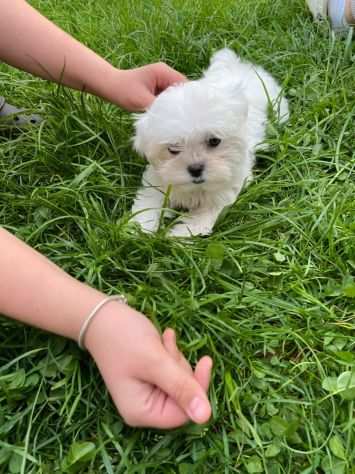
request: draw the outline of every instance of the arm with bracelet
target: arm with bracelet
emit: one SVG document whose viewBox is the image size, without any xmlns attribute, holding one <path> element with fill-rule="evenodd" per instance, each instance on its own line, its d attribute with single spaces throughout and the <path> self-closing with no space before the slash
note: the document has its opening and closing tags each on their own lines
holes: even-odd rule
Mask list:
<svg viewBox="0 0 355 474">
<path fill-rule="evenodd" d="M 0 228 L 0 313 L 22 322 L 77 341 L 88 350 L 96 362 L 114 402 L 125 421 L 132 426 L 149 426 L 159 428 L 171 428 L 179 426 L 190 420 L 202 424 L 209 419 L 211 411 L 206 393 L 208 388 L 212 363 L 209 357 L 204 357 L 198 362 L 194 371 L 177 348 L 174 331 L 168 328 L 162 336 L 145 316 L 127 305 L 121 295 L 108 296 L 73 278 L 40 254 L 5 230 Z"/>
<path fill-rule="evenodd" d="M 121 295 L 106 295 L 71 277 L 47 259 L 5 230 L 0 228 L 0 313 L 16 320 L 77 341 L 82 348 L 86 348 L 95 360 L 115 404 L 125 421 L 130 425 L 169 428 L 180 426 L 189 420 L 199 423 L 205 422 L 210 418 L 211 409 L 206 393 L 208 388 L 212 363 L 210 357 L 203 357 L 197 364 L 194 371 L 177 348 L 174 331 L 168 328 L 161 336 L 146 316 L 128 306 Z M 159 92 L 175 82 L 185 80 L 184 76 L 161 62 L 130 70 L 116 69 L 102 58 L 53 24 L 23 0 L 0 1 L 0 59 L 10 64 L 40 77 L 91 93 L 131 111 L 142 110 L 149 106 Z"/>
</svg>

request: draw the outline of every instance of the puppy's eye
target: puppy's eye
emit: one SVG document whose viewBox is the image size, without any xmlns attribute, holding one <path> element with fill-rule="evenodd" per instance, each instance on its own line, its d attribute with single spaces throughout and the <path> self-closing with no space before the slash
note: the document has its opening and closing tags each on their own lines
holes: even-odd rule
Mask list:
<svg viewBox="0 0 355 474">
<path fill-rule="evenodd" d="M 168 147 L 168 151 L 173 155 L 178 155 L 181 151 L 182 150 L 172 147 Z"/>
<path fill-rule="evenodd" d="M 220 139 L 216 137 L 212 137 L 208 139 L 207 144 L 209 147 L 214 148 L 218 146 L 221 142 L 221 139 Z"/>
</svg>

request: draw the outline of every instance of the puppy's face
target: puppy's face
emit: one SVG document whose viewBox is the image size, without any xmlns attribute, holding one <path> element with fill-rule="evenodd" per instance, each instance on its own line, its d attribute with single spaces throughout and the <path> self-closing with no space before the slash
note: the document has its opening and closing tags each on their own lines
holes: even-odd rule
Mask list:
<svg viewBox="0 0 355 474">
<path fill-rule="evenodd" d="M 232 85 L 222 89 L 216 87 L 204 79 L 199 81 L 194 81 L 169 88 L 158 97 L 147 112 L 139 116 L 136 122 L 135 148 L 148 159 L 164 184 L 182 187 L 187 190 L 202 188 L 212 190 L 231 185 L 234 181 L 238 168 L 245 155 L 246 145 L 244 141 L 247 112 L 247 104 L 242 92 Z"/>
</svg>

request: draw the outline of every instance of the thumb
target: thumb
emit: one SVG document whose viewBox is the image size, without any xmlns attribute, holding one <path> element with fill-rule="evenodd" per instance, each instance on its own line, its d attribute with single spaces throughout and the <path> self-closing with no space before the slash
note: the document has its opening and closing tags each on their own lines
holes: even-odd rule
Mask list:
<svg viewBox="0 0 355 474">
<path fill-rule="evenodd" d="M 136 109 L 139 111 L 144 111 L 149 108 L 153 101 L 155 100 L 156 96 L 146 87 L 142 86 L 139 91 L 140 92 L 136 94 L 136 100 L 135 98 L 136 104 Z"/>
<path fill-rule="evenodd" d="M 151 367 L 150 375 L 151 375 L 150 383 L 153 383 L 172 398 L 178 405 L 188 416 L 191 420 L 199 424 L 206 423 L 209 419 L 211 415 L 211 407 L 205 392 L 192 373 L 186 372 L 169 354 L 165 354 L 162 362 Z"/>
</svg>

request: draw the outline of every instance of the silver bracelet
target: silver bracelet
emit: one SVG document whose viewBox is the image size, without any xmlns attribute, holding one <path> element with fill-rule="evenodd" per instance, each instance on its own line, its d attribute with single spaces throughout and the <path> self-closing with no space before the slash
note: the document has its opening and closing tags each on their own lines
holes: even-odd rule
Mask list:
<svg viewBox="0 0 355 474">
<path fill-rule="evenodd" d="M 118 301 L 122 303 L 127 303 L 125 296 L 121 295 L 114 295 L 106 298 L 95 306 L 86 319 L 83 323 L 80 330 L 78 338 L 78 344 L 80 348 L 84 350 L 85 348 L 84 341 L 86 333 L 87 330 L 92 320 L 97 314 L 103 306 L 112 301 Z"/>
</svg>

